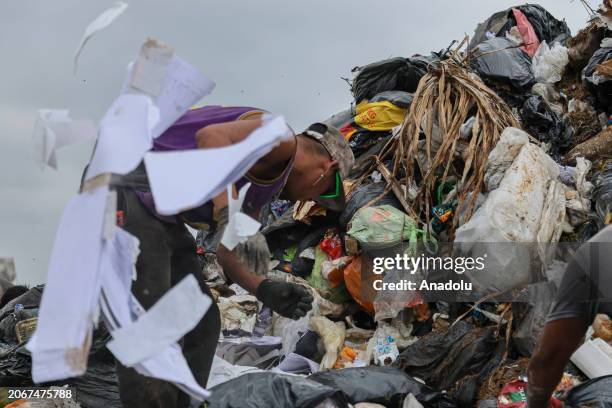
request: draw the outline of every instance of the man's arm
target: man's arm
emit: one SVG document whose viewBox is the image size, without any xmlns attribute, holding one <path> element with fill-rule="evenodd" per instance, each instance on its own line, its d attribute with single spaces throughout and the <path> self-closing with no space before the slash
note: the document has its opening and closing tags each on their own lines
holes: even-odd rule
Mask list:
<svg viewBox="0 0 612 408">
<path fill-rule="evenodd" d="M 252 273 L 244 263 L 240 262 L 235 252 L 220 244 L 217 248 L 217 259 L 227 276 L 276 312 L 283 316 L 295 319 L 303 317 L 312 307 L 313 298 L 307 290 L 299 285 L 290 283 L 273 281 Z M 199 148 L 216 148 L 230 145 L 240 142 L 261 125 L 260 119 L 255 119 L 211 125 L 200 129 L 195 136 Z M 293 139 L 282 143 L 261 159 L 249 170 L 254 176 L 266 179 L 275 177 L 281 173 L 293 154 L 296 141 Z M 217 234 L 222 235 L 228 221 L 227 204 L 227 193 L 224 191 L 217 196 L 213 198 L 214 216 L 217 222 Z M 235 187 L 232 195 L 236 196 Z"/>
<path fill-rule="evenodd" d="M 585 334 L 587 327 L 586 318 L 577 317 L 557 320 L 547 323 L 544 328 L 540 341 L 530 360 L 528 368 L 528 408 L 547 408 L 551 396 L 562 377 L 564 369 L 571 356 L 578 347 Z"/>
<path fill-rule="evenodd" d="M 198 148 L 215 148 L 227 146 L 237 143 L 245 139 L 262 124 L 261 119 L 252 119 L 209 125 L 199 130 L 196 134 L 196 139 Z M 261 179 L 273 179 L 282 172 L 295 151 L 295 138 L 283 141 L 270 152 L 258 160 L 248 172 Z"/>
</svg>

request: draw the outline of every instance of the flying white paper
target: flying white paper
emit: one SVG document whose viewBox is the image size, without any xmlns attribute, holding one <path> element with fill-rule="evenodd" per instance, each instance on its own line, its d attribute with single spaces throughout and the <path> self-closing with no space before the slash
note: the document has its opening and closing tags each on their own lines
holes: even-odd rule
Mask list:
<svg viewBox="0 0 612 408">
<path fill-rule="evenodd" d="M 152 132 L 152 137 L 157 138 L 190 108 L 205 96 L 211 93 L 216 84 L 181 58 L 173 54 L 169 55 L 172 50 L 163 44 L 149 39 L 143 46 L 136 62 L 128 67 L 128 76 L 129 80 L 124 83 L 123 93 L 144 93 L 154 96 L 154 103 L 159 108 L 160 114 L 159 122 Z"/>
<path fill-rule="evenodd" d="M 260 158 L 271 151 L 280 141 L 289 138 L 292 134 L 283 117 L 277 116 L 265 121 L 263 125 L 254 131 L 246 139 L 228 147 L 171 152 L 148 152 L 144 159 L 157 211 L 163 215 L 172 215 L 202 205 L 224 190 L 228 184 L 232 184 L 242 177 L 253 165 Z"/>
<path fill-rule="evenodd" d="M 149 97 L 145 95 L 125 94 L 118 97 L 109 109 L 100 124 L 100 130 L 94 154 L 88 168 L 86 178 L 88 180 L 98 175 L 105 173 L 125 174 L 137 167 L 145 153 L 152 147 L 152 141 L 150 135 L 151 117 L 155 118 L 157 113 Z"/>
<path fill-rule="evenodd" d="M 32 354 L 32 378 L 36 383 L 49 381 L 81 375 L 85 372 L 94 318 L 96 311 L 100 289 L 99 263 L 102 246 L 102 236 L 104 215 L 107 202 L 108 186 L 104 186 L 94 190 L 80 194 L 69 202 L 62 216 L 56 235 L 41 303 L 36 332 L 27 345 Z"/>
<path fill-rule="evenodd" d="M 177 284 L 160 299 L 143 315 L 137 320 L 130 324 L 112 332 L 113 339 L 106 345 L 122 364 L 128 367 L 157 355 L 167 347 L 173 344 L 194 328 L 204 315 L 212 303 L 210 298 L 201 292 L 199 285 L 194 275 L 190 274 Z"/>
<path fill-rule="evenodd" d="M 233 199 L 232 194 L 233 189 L 231 184 L 227 186 L 228 204 L 228 223 L 225 229 L 221 242 L 227 249 L 232 250 L 240 243 L 244 243 L 259 230 L 261 224 L 249 216 L 240 211 L 247 193 L 252 183 L 247 183 L 239 190 L 237 199 Z"/>
<path fill-rule="evenodd" d="M 115 227 L 114 237 L 113 241 L 105 241 L 101 263 L 102 275 L 102 294 L 100 298 L 101 309 L 109 330 L 113 334 L 125 327 L 130 327 L 134 321 L 144 317 L 147 313 L 133 296 L 131 292 L 132 279 L 139 250 L 139 243 L 137 239 L 121 228 Z M 174 343 L 164 349 L 158 354 L 136 364 L 132 367 L 140 374 L 174 383 L 179 388 L 193 397 L 201 401 L 211 394 L 199 385 L 193 376 L 178 344 Z M 141 337 L 131 339 L 138 344 L 145 339 Z M 167 320 L 164 325 L 168 324 Z"/>
<path fill-rule="evenodd" d="M 93 35 L 111 25 L 117 17 L 118 17 L 128 8 L 128 4 L 124 2 L 116 2 L 113 6 L 102 13 L 87 26 L 83 36 L 75 53 L 73 70 L 76 75 L 79 57 L 86 43 L 90 40 Z"/>
<path fill-rule="evenodd" d="M 84 119 L 78 120 L 74 120 L 70 119 L 68 110 L 40 109 L 38 112 L 38 117 L 35 124 L 33 136 L 35 156 L 42 166 L 47 165 L 57 170 L 57 161 L 56 150 L 71 144 L 96 138 L 97 129 L 92 121 Z"/>
<path fill-rule="evenodd" d="M 141 47 L 138 58 L 134 64 L 131 70 L 130 86 L 134 89 L 145 93 L 155 98 L 159 95 L 162 89 L 163 82 L 168 72 L 168 68 L 174 56 L 174 52 L 172 48 L 154 39 L 148 39 Z"/>
</svg>

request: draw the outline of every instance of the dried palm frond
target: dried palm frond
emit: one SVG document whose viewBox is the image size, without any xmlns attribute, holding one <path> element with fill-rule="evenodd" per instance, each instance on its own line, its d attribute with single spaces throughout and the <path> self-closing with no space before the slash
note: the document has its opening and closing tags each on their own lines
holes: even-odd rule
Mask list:
<svg viewBox="0 0 612 408">
<path fill-rule="evenodd" d="M 422 177 L 419 184 L 418 194 L 413 204 L 413 208 L 417 214 L 424 214 L 428 222 L 436 186 L 445 181 L 457 156 L 459 144 L 463 144 L 464 149 L 461 155 L 464 163 L 463 169 L 455 169 L 460 177 L 457 190 L 458 204 L 457 213 L 462 213 L 464 218 L 469 218 L 472 214 L 478 193 L 482 190 L 487 157 L 499 139 L 501 132 L 508 126 L 520 126 L 507 104 L 475 75 L 470 73 L 459 61 L 456 55 L 452 58 L 441 62 L 424 77 L 420 82 L 409 111 L 404 121 L 400 137 L 389 150 L 395 151 L 394 172 L 403 167 L 407 176 L 404 182 L 407 191 L 409 186 L 415 183 L 415 163 Z M 460 128 L 472 116 L 476 117 L 469 139 L 460 140 Z M 434 125 L 440 130 L 436 133 L 442 139 L 436 141 L 439 145 L 436 150 L 434 144 Z M 460 217 L 455 217 L 452 233 Z M 468 201 L 468 193 L 472 193 Z"/>
<path fill-rule="evenodd" d="M 458 52 L 468 41 L 467 37 L 451 53 L 449 58 L 434 65 L 420 81 L 412 103 L 399 132 L 389 139 L 378 155 L 374 157 L 370 166 L 355 183 L 359 186 L 375 169 L 382 172 L 389 188 L 373 203 L 392 190 L 408 214 L 429 224 L 429 219 L 436 187 L 445 182 L 452 170 L 458 175 L 457 196 L 458 203 L 457 212 L 465 221 L 471 217 L 478 195 L 482 191 L 486 163 L 489 153 L 495 146 L 503 130 L 508 127 L 521 127 L 506 103 L 465 66 L 468 58 L 479 58 L 474 55 L 463 55 Z M 472 115 L 475 119 L 470 136 L 463 140 L 460 134 L 461 127 Z M 392 162 L 390 174 L 384 174 L 382 162 Z M 450 232 L 452 236 L 460 217 L 454 217 L 454 223 Z M 398 181 L 394 183 L 389 182 L 390 175 Z M 408 197 L 417 188 L 416 197 Z M 414 174 L 416 168 L 420 174 Z"/>
</svg>

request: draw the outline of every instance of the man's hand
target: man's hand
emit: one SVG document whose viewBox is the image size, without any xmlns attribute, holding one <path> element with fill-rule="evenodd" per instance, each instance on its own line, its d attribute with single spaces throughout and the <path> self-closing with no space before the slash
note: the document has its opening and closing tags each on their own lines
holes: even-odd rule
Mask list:
<svg viewBox="0 0 612 408">
<path fill-rule="evenodd" d="M 313 297 L 305 288 L 300 285 L 291 283 L 275 281 L 266 278 L 258 287 L 256 293 L 256 298 L 274 311 L 282 316 L 296 320 L 305 316 L 312 307 Z"/>
</svg>

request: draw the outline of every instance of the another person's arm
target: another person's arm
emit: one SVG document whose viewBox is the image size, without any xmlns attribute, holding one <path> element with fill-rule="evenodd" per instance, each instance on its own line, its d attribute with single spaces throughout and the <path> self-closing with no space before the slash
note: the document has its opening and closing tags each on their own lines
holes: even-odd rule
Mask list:
<svg viewBox="0 0 612 408">
<path fill-rule="evenodd" d="M 586 318 L 575 317 L 552 321 L 545 325 L 540 341 L 530 360 L 528 370 L 528 408 L 547 408 L 552 394 L 562 377 L 566 365 L 583 338 L 587 328 Z"/>
</svg>

